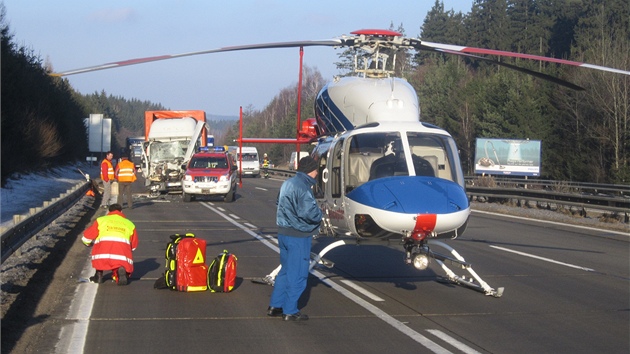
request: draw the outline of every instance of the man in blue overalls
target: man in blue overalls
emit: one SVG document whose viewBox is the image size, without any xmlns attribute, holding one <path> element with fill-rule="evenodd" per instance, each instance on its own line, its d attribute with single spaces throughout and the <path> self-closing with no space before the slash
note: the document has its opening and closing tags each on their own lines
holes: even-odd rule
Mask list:
<svg viewBox="0 0 630 354">
<path fill-rule="evenodd" d="M 270 316 L 281 316 L 286 321 L 301 321 L 308 320 L 308 316 L 300 313 L 297 304 L 299 298 L 306 287 L 309 268 L 312 237 L 318 232 L 322 216 L 321 210 L 318 206 L 311 187 L 315 185 L 318 172 L 318 164 L 312 157 L 308 156 L 300 160 L 297 174 L 283 183 L 278 198 L 277 218 L 278 232 L 278 243 L 280 250 L 280 263 L 282 267 L 275 279 L 275 283 L 267 313 Z"/>
</svg>

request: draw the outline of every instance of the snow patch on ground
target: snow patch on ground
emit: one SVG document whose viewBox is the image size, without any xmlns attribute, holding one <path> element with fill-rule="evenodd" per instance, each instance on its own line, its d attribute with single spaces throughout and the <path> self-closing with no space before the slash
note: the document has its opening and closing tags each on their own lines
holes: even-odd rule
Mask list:
<svg viewBox="0 0 630 354">
<path fill-rule="evenodd" d="M 9 227 L 13 226 L 13 215 L 27 214 L 30 208 L 40 207 L 43 203 L 57 197 L 79 183 L 85 182 L 86 178 L 80 172 L 86 173 L 92 178 L 99 178 L 99 173 L 98 166 L 91 166 L 87 163 L 78 163 L 76 164 L 54 168 L 46 172 L 30 174 L 14 174 L 0 191 L 0 227 Z"/>
</svg>

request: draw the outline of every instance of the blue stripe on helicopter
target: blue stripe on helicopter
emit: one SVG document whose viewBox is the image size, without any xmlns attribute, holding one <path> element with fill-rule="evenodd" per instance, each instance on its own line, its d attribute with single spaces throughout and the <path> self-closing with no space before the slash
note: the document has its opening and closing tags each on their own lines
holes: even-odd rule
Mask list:
<svg viewBox="0 0 630 354">
<path fill-rule="evenodd" d="M 468 208 L 469 204 L 465 191 L 459 184 L 440 178 L 416 176 L 396 176 L 377 179 L 367 182 L 347 193 L 348 198 L 358 203 L 371 207 L 393 212 L 412 214 L 446 214 L 463 210 Z"/>
<path fill-rule="evenodd" d="M 322 129 L 324 133 L 341 132 L 353 129 L 353 125 L 348 119 L 334 103 L 329 94 L 327 86 L 320 92 L 316 101 L 316 109 L 317 113 L 316 116 L 319 124 L 323 125 Z"/>
</svg>

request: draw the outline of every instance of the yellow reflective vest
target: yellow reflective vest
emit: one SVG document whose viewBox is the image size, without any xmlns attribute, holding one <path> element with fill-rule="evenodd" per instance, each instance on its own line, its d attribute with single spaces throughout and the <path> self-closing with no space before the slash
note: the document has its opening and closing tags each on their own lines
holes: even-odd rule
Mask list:
<svg viewBox="0 0 630 354">
<path fill-rule="evenodd" d="M 132 251 L 138 246 L 138 240 L 135 226 L 130 220 L 126 219 L 122 213 L 118 211 L 112 211 L 106 215 L 98 218 L 89 228 L 84 231 L 82 242 L 87 245 L 93 244 L 92 253 L 92 266 L 98 270 L 114 270 L 120 267 L 124 267 L 128 273 L 133 273 L 133 264 Z"/>
</svg>

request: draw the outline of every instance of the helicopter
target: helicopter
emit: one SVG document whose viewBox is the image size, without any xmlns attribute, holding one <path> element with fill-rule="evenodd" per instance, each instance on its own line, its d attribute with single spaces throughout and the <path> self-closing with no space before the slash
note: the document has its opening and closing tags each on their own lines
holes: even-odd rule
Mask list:
<svg viewBox="0 0 630 354">
<path fill-rule="evenodd" d="M 241 107 L 239 144 L 256 143 L 297 144 L 314 144 L 311 155 L 320 166 L 314 193 L 324 215 L 320 233 L 329 236 L 354 238 L 358 242 L 373 240 L 398 240 L 404 249 L 404 262 L 420 270 L 428 268 L 430 258 L 435 260 L 447 274 L 450 281 L 495 297 L 501 297 L 504 289 L 491 287 L 476 274 L 469 263 L 451 247 L 439 240 L 456 238 L 464 233 L 471 213 L 471 208 L 465 189 L 464 177 L 455 141 L 446 130 L 421 121 L 417 91 L 405 80 L 395 76 L 396 55 L 402 50 L 420 50 L 457 55 L 490 62 L 577 90 L 581 87 L 545 74 L 480 56 L 487 55 L 515 57 L 583 67 L 629 75 L 629 71 L 540 56 L 427 42 L 419 39 L 403 37 L 401 33 L 389 30 L 365 29 L 328 40 L 282 42 L 225 47 L 203 51 L 126 60 L 52 74 L 57 77 L 187 56 L 233 51 L 275 48 L 300 48 L 300 86 L 301 82 L 303 47 L 324 46 L 355 49 L 354 76 L 335 79 L 322 88 L 315 101 L 315 117 L 299 122 L 300 87 L 298 94 L 297 134 L 295 139 L 270 139 L 244 138 L 242 134 L 243 116 Z M 443 263 L 455 264 L 468 271 L 473 277 L 458 276 Z M 444 247 L 451 255 L 436 253 L 431 246 Z"/>
</svg>

